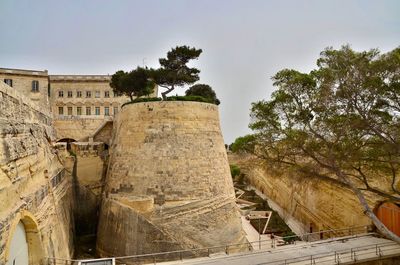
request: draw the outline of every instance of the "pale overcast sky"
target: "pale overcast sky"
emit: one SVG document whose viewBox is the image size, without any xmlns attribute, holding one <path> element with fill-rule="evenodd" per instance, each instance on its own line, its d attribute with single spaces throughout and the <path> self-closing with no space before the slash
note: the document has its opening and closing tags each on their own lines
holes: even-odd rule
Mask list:
<svg viewBox="0 0 400 265">
<path fill-rule="evenodd" d="M 268 98 L 274 89 L 270 77 L 282 68 L 292 68 L 307 72 L 314 67 L 319 54 L 325 47 L 332 46 L 336 48 L 348 43 L 356 50 L 376 48 L 386 52 L 400 45 L 400 0 L 389 1 L 347 0 L 330 1 L 316 0 L 269 1 L 244 0 L 240 1 L 228 0 L 150 0 L 137 1 L 129 0 L 0 0 L 0 67 L 44 70 L 48 69 L 50 74 L 112 74 L 118 69 L 129 70 L 139 65 L 158 66 L 158 58 L 163 57 L 170 48 L 179 45 L 188 45 L 203 49 L 203 53 L 193 65 L 201 69 L 200 82 L 213 86 L 221 101 L 220 114 L 225 143 L 231 143 L 236 137 L 248 134 L 249 112 L 251 102 Z M 184 88 L 177 91 L 183 95 Z"/>
</svg>

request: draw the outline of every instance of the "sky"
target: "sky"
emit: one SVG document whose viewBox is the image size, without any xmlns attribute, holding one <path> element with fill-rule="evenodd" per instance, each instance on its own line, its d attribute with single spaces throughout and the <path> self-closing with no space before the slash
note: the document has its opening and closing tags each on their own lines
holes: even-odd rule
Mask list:
<svg viewBox="0 0 400 265">
<path fill-rule="evenodd" d="M 315 63 L 321 51 L 330 46 L 337 48 L 346 44 L 359 51 L 376 48 L 386 52 L 400 46 L 400 1 L 338 0 L 241 0 L 138 0 L 0 0 L 0 67 L 42 70 L 48 69 L 49 74 L 112 74 L 118 70 L 130 70 L 139 66 L 159 67 L 158 59 L 165 56 L 170 49 L 178 45 L 188 45 L 204 50 L 199 59 L 189 64 L 201 70 L 199 82 L 211 85 L 222 103 L 219 107 L 222 130 L 225 142 L 229 144 L 238 137 L 252 132 L 249 128 L 251 103 L 269 98 L 274 89 L 271 78 L 279 70 L 287 68 L 308 72 L 316 67 Z M 187 88 L 181 88 L 172 94 L 183 94 Z"/>
</svg>

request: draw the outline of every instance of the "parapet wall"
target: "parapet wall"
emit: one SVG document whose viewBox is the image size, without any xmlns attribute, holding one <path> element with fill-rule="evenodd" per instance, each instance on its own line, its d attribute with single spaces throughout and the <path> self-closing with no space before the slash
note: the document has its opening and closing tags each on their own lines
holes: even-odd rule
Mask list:
<svg viewBox="0 0 400 265">
<path fill-rule="evenodd" d="M 57 136 L 57 140 L 66 139 L 73 139 L 76 141 L 88 141 L 88 138 L 92 136 L 96 131 L 107 123 L 107 122 L 112 121 L 112 117 L 98 116 L 93 115 L 91 116 L 72 116 L 70 117 L 66 116 L 62 118 L 58 117 L 53 120 L 53 126 L 56 131 Z"/>
<path fill-rule="evenodd" d="M 114 134 L 110 150 L 110 159 L 102 208 L 99 222 L 97 249 L 101 255 L 130 255 L 195 247 L 202 247 L 245 242 L 239 215 L 236 207 L 233 185 L 223 139 L 220 128 L 218 109 L 214 104 L 194 102 L 150 102 L 125 105 L 114 122 Z"/>
</svg>

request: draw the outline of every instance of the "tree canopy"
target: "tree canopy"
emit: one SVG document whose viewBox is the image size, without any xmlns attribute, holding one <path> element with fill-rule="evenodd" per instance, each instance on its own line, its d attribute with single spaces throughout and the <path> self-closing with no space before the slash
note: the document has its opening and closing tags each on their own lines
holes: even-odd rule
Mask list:
<svg viewBox="0 0 400 265">
<path fill-rule="evenodd" d="M 187 66 L 188 62 L 198 58 L 203 51 L 200 49 L 192 48 L 188 46 L 177 46 L 169 51 L 166 58 L 160 58 L 159 61 L 161 67 L 157 69 L 152 69 L 151 74 L 152 78 L 157 85 L 166 89 L 167 90 L 161 93 L 164 100 L 166 99 L 167 94 L 173 91 L 177 87 L 179 87 L 192 84 L 199 80 L 199 75 L 200 71 L 195 68 L 191 68 Z"/>
<path fill-rule="evenodd" d="M 208 100 L 209 100 L 209 102 L 219 105 L 220 103 L 219 99 L 216 97 L 216 93 L 215 92 L 211 87 L 211 86 L 204 84 L 196 84 L 192 86 L 187 90 L 185 92 L 186 96 L 199 96 L 203 97 Z"/>
<path fill-rule="evenodd" d="M 339 49 L 328 48 L 322 52 L 317 62 L 317 68 L 309 73 L 304 73 L 290 69 L 281 70 L 272 78 L 277 89 L 272 95 L 271 100 L 264 100 L 252 104 L 250 127 L 255 131 L 257 140 L 257 155 L 265 159 L 271 166 L 295 169 L 299 174 L 337 183 L 348 188 L 356 195 L 362 206 L 366 215 L 370 218 L 380 232 L 399 243 L 400 238 L 386 228 L 375 215 L 365 199 L 366 194 L 371 193 L 379 196 L 384 200 L 400 202 L 400 182 L 399 178 L 400 160 L 400 47 L 382 55 L 377 49 L 357 53 L 348 46 L 344 46 Z"/>
<path fill-rule="evenodd" d="M 229 147 L 232 152 L 237 153 L 254 153 L 254 150 L 256 142 L 256 136 L 251 134 L 240 137 L 238 137 Z"/>
<path fill-rule="evenodd" d="M 111 80 L 110 86 L 113 88 L 114 92 L 121 93 L 125 95 L 130 97 L 131 101 L 133 101 L 133 96 L 138 98 L 142 96 L 147 96 L 151 94 L 154 90 L 155 83 L 152 81 L 149 70 L 141 67 L 137 67 L 137 68 L 129 72 L 125 72 L 121 70 L 112 75 Z"/>
</svg>

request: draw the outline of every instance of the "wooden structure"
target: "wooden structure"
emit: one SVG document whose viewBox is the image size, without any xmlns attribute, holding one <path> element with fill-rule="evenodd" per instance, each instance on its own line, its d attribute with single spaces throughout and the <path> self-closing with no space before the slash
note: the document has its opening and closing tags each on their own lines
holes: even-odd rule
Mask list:
<svg viewBox="0 0 400 265">
<path fill-rule="evenodd" d="M 377 208 L 376 212 L 377 216 L 383 223 L 386 227 L 398 236 L 400 236 L 400 206 L 396 204 L 388 202 L 384 202 L 386 203 L 383 203 Z"/>
</svg>

